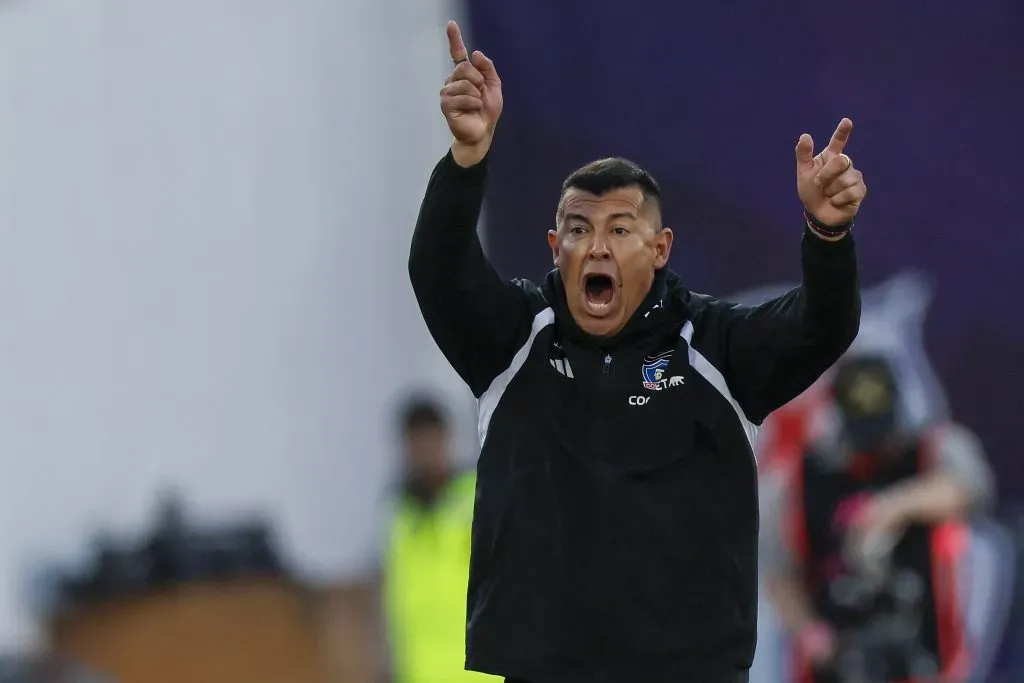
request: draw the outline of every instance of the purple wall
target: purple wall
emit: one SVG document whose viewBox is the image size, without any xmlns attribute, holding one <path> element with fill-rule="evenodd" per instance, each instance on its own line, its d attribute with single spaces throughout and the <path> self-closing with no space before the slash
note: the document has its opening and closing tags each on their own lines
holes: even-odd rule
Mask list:
<svg viewBox="0 0 1024 683">
<path fill-rule="evenodd" d="M 572 169 L 598 156 L 627 155 L 656 174 L 666 194 L 666 220 L 677 232 L 673 266 L 696 290 L 723 295 L 760 284 L 790 281 L 798 277 L 799 203 L 795 194 L 793 145 L 805 129 L 823 146 L 842 115 L 856 122 L 848 151 L 865 174 L 871 192 L 857 224 L 864 283 L 870 286 L 905 268 L 919 268 L 932 278 L 937 290 L 926 327 L 926 346 L 949 395 L 953 415 L 980 433 L 999 472 L 1002 500 L 1024 497 L 1024 426 L 1019 419 L 1024 403 L 1024 312 L 1017 296 L 1024 283 L 1024 123 L 1024 10 L 1018 0 L 983 0 L 977 4 L 871 0 L 853 5 L 795 0 L 789 3 L 739 2 L 700 4 L 647 0 L 602 3 L 577 0 L 470 0 L 472 48 L 484 49 L 495 61 L 504 84 L 506 107 L 495 148 L 487 220 L 491 255 L 505 275 L 541 276 L 551 265 L 543 234 L 552 223 L 560 180 Z"/>
</svg>

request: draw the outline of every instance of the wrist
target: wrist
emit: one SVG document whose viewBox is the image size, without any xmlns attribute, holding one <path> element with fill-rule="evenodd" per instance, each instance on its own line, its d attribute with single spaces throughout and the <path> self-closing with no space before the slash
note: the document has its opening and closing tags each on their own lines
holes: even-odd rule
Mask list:
<svg viewBox="0 0 1024 683">
<path fill-rule="evenodd" d="M 469 168 L 482 162 L 486 157 L 490 148 L 492 138 L 489 134 L 484 140 L 473 144 L 469 144 L 463 143 L 457 140 L 453 141 L 451 147 L 452 156 L 457 165 L 464 168 Z"/>
<path fill-rule="evenodd" d="M 854 226 L 854 220 L 838 225 L 829 225 L 816 218 L 813 214 L 805 210 L 804 212 L 805 224 L 807 228 L 814 236 L 826 241 L 838 241 L 844 238 Z"/>
</svg>

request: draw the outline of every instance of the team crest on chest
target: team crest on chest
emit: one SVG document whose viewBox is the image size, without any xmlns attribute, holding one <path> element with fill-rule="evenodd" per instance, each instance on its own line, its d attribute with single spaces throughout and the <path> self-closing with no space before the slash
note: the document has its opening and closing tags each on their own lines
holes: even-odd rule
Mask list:
<svg viewBox="0 0 1024 683">
<path fill-rule="evenodd" d="M 651 390 L 661 390 L 667 387 L 674 387 L 683 384 L 683 376 L 668 377 L 667 374 L 673 351 L 669 350 L 659 354 L 645 359 L 641 368 L 644 388 Z"/>
</svg>

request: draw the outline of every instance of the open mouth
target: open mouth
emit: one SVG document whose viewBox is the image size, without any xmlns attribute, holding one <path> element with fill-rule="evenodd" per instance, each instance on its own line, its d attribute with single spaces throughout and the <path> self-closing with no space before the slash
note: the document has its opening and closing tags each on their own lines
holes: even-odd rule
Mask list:
<svg viewBox="0 0 1024 683">
<path fill-rule="evenodd" d="M 615 293 L 614 281 L 610 276 L 601 274 L 593 274 L 586 276 L 584 283 L 584 293 L 587 304 L 596 312 L 602 312 L 612 303 Z"/>
</svg>

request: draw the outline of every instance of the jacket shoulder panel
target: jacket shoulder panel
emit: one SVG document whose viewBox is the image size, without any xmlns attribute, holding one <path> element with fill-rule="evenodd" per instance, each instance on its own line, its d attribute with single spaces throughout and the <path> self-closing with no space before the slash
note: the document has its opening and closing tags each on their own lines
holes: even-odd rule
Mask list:
<svg viewBox="0 0 1024 683">
<path fill-rule="evenodd" d="M 523 291 L 527 296 L 531 313 L 535 315 L 550 306 L 540 286 L 529 280 L 521 278 L 515 278 L 511 280 L 511 284 Z"/>
</svg>

